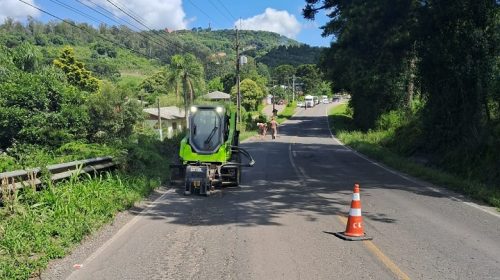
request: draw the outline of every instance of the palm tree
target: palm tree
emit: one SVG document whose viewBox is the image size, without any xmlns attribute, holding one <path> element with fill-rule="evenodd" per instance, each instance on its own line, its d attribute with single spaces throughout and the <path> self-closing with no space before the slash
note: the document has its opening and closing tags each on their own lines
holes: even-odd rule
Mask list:
<svg viewBox="0 0 500 280">
<path fill-rule="evenodd" d="M 184 93 L 184 99 L 185 105 L 192 104 L 194 97 L 194 92 L 195 88 L 201 91 L 204 87 L 204 70 L 202 64 L 198 61 L 194 55 L 190 54 L 186 54 L 184 55 L 174 55 L 171 59 L 169 81 L 174 87 L 177 99 L 179 101 L 180 89 L 181 85 Z M 189 93 L 189 99 L 187 98 Z"/>
</svg>

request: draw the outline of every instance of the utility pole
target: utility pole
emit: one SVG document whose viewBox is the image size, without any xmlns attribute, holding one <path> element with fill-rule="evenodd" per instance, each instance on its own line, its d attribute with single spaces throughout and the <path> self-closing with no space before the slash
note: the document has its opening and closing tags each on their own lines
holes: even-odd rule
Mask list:
<svg viewBox="0 0 500 280">
<path fill-rule="evenodd" d="M 162 131 L 161 116 L 160 104 L 160 100 L 158 97 L 157 101 L 158 117 L 158 121 L 159 133 L 160 141 L 164 140 L 163 139 Z"/>
<path fill-rule="evenodd" d="M 292 77 L 292 102 L 296 101 L 295 100 L 295 78 L 296 78 L 294 74 Z"/>
<path fill-rule="evenodd" d="M 236 63 L 237 79 L 236 84 L 237 82 L 237 105 L 238 123 L 242 124 L 241 123 L 241 102 L 240 83 L 240 66 L 239 39 L 239 31 L 237 27 L 236 28 Z"/>
</svg>

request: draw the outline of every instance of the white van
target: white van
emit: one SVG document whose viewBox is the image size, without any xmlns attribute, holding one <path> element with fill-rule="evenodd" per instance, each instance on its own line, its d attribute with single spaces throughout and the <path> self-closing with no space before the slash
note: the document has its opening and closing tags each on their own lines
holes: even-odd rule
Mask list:
<svg viewBox="0 0 500 280">
<path fill-rule="evenodd" d="M 321 103 L 326 104 L 330 103 L 329 102 L 328 96 L 324 95 L 322 95 L 321 98 Z"/>
<path fill-rule="evenodd" d="M 310 108 L 315 106 L 314 97 L 310 95 L 306 95 L 305 98 L 305 105 L 306 109 L 308 107 Z"/>
</svg>

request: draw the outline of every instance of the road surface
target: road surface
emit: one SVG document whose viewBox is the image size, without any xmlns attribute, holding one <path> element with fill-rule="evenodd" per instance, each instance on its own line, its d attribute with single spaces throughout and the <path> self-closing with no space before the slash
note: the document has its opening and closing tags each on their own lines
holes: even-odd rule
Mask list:
<svg viewBox="0 0 500 280">
<path fill-rule="evenodd" d="M 159 197 L 142 212 L 136 212 L 100 237 L 93 238 L 75 250 L 74 254 L 55 264 L 42 274 L 42 279 L 500 279 L 500 214 L 489 208 L 468 202 L 456 194 L 402 176 L 362 157 L 340 144 L 330 135 L 325 114 L 328 105 L 322 104 L 313 108 L 301 109 L 296 116 L 280 127 L 278 139 L 253 139 L 243 144 L 256 159 L 256 166 L 244 171 L 242 187 L 227 188 L 211 197 L 183 196 L 181 190 L 170 189 L 160 192 Z M 360 183 L 365 231 L 375 239 L 371 241 L 355 242 L 343 241 L 330 233 L 345 230 L 345 216 L 349 210 L 352 189 L 355 182 Z"/>
</svg>

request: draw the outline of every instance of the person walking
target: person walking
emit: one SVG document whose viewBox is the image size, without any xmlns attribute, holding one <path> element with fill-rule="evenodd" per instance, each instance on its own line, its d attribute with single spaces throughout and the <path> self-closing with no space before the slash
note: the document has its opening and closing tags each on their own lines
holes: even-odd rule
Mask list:
<svg viewBox="0 0 500 280">
<path fill-rule="evenodd" d="M 258 122 L 257 124 L 259 132 L 260 137 L 261 139 L 265 138 L 267 130 L 267 125 L 266 123 L 262 123 Z"/>
<path fill-rule="evenodd" d="M 278 124 L 275 119 L 275 117 L 272 117 L 271 122 L 270 120 L 270 125 L 272 132 L 272 139 L 276 139 L 277 135 L 277 128 Z"/>
</svg>

